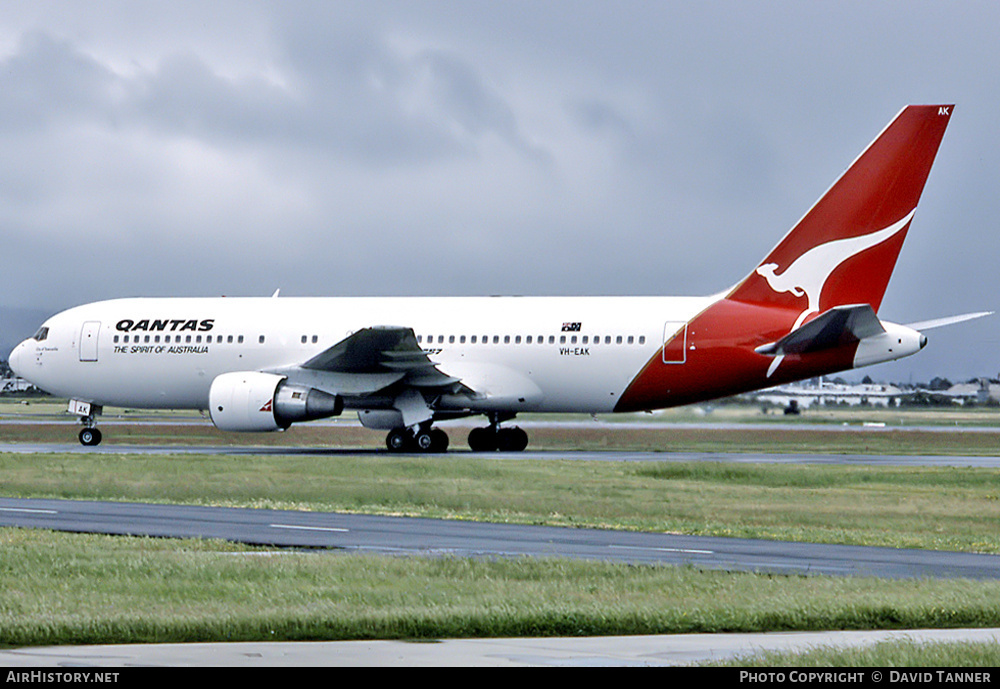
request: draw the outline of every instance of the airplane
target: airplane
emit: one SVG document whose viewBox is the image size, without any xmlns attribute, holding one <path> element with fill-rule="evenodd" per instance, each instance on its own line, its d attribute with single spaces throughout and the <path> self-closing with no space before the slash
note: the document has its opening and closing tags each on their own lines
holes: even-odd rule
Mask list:
<svg viewBox="0 0 1000 689">
<path fill-rule="evenodd" d="M 747 277 L 725 291 L 704 297 L 435 297 L 265 298 L 127 298 L 80 305 L 53 316 L 11 353 L 9 364 L 17 374 L 52 394 L 69 398 L 69 410 L 81 418 L 80 442 L 90 446 L 102 442 L 96 419 L 105 407 L 207 410 L 218 430 L 248 432 L 282 431 L 295 424 L 355 412 L 365 427 L 385 431 L 388 451 L 443 452 L 450 438 L 436 423 L 480 415 L 489 422 L 470 431 L 467 442 L 473 451 L 524 451 L 528 433 L 508 423 L 523 412 L 614 413 L 648 411 L 700 402 L 902 358 L 920 351 L 928 341 L 919 328 L 883 321 L 876 315 L 954 106 L 916 104 L 902 110 Z M 981 312 L 915 324 L 928 329 L 986 315 Z"/>
</svg>

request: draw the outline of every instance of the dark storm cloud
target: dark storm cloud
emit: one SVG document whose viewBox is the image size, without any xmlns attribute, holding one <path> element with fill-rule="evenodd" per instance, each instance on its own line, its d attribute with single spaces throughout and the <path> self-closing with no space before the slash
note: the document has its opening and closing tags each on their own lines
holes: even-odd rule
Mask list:
<svg viewBox="0 0 1000 689">
<path fill-rule="evenodd" d="M 615 2 L 239 2 L 187 3 L 11 3 L 0 16 L 0 209 L 9 305 L 54 310 L 79 302 L 135 294 L 290 294 L 696 294 L 717 292 L 743 277 L 901 107 L 913 101 L 959 103 L 883 305 L 883 316 L 903 322 L 996 307 L 990 277 L 1000 238 L 993 230 L 1000 169 L 996 94 L 980 75 L 1000 57 L 994 35 L 1000 12 L 994 3 Z M 964 325 L 931 340 L 944 343 L 893 367 L 920 367 L 953 376 L 993 372 L 1000 325 Z M 969 357 L 953 357 L 964 336 Z"/>
</svg>

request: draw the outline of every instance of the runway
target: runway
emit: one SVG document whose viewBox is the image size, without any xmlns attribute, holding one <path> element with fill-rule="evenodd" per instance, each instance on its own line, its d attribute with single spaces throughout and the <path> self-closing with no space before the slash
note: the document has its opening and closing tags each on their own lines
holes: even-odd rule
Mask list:
<svg viewBox="0 0 1000 689">
<path fill-rule="evenodd" d="M 513 460 L 561 460 L 627 462 L 708 462 L 890 466 L 926 466 L 984 468 L 1000 468 L 1000 452 L 995 456 L 829 454 L 809 453 L 744 453 L 668 451 L 647 452 L 639 451 L 587 451 L 561 450 L 527 451 L 515 453 L 475 453 L 465 449 L 448 450 L 448 456 L 486 457 Z M 85 447 L 76 442 L 56 443 L 0 443 L 0 453 L 29 454 L 59 453 L 74 454 L 144 454 L 167 455 L 175 454 L 242 455 L 314 455 L 335 457 L 340 456 L 386 456 L 388 451 L 382 449 L 349 449 L 288 446 L 153 445 L 149 444 L 105 444 L 95 447 Z M 392 453 L 393 457 L 405 457 L 405 453 Z"/>
<path fill-rule="evenodd" d="M 550 527 L 330 513 L 64 500 L 0 498 L 0 525 L 65 531 L 179 538 L 215 538 L 279 548 L 310 548 L 319 557 L 348 552 L 426 556 L 571 558 L 656 565 L 688 565 L 711 570 L 896 578 L 946 577 L 991 580 L 1000 578 L 1000 556 L 979 554 Z M 516 639 L 450 640 L 432 644 L 409 644 L 397 641 L 276 644 L 199 644 L 17 649 L 0 651 L 0 663 L 13 667 L 45 666 L 108 667 L 135 665 L 276 667 L 281 666 L 665 666 L 740 657 L 766 650 L 804 650 L 821 646 L 846 646 L 875 643 L 888 637 L 933 640 L 1000 640 L 1000 630 L 693 635 L 583 639 Z M 963 457 L 787 455 L 709 453 L 529 452 L 494 456 L 513 461 L 532 459 L 564 459 L 614 461 L 699 461 L 921 465 L 998 467 L 999 457 Z M 285 447 L 276 448 L 121 445 L 86 448 L 73 444 L 0 443 L 0 452 L 26 453 L 53 452 L 123 454 L 266 454 L 383 455 L 383 451 L 350 451 Z"/>
<path fill-rule="evenodd" d="M 1000 629 L 975 629 L 897 630 L 662 635 L 619 637 L 468 639 L 448 639 L 425 644 L 402 641 L 276 642 L 111 645 L 0 649 L 0 666 L 5 668 L 60 667 L 75 671 L 100 668 L 171 667 L 228 667 L 251 668 L 278 667 L 549 667 L 593 668 L 600 667 L 669 667 L 708 662 L 745 659 L 763 652 L 801 653 L 820 648 L 857 648 L 895 640 L 917 643 L 1000 643 Z M 870 671 L 864 670 L 864 679 L 870 679 Z"/>
<path fill-rule="evenodd" d="M 317 512 L 63 500 L 0 498 L 0 525 L 77 532 L 179 538 L 210 538 L 282 548 L 324 548 L 338 551 L 460 557 L 548 557 L 665 565 L 690 565 L 706 569 L 776 573 L 870 576 L 889 578 L 948 577 L 978 579 L 1000 579 L 1000 556 L 981 554 L 650 533 Z"/>
</svg>

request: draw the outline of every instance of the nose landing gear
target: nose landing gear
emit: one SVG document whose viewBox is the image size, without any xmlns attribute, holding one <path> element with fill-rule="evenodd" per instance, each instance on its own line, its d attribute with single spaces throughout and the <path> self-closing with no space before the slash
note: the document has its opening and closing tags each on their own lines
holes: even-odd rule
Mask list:
<svg viewBox="0 0 1000 689">
<path fill-rule="evenodd" d="M 95 427 L 85 427 L 80 432 L 78 437 L 81 444 L 85 446 L 95 446 L 101 443 L 102 437 L 101 431 Z"/>
<path fill-rule="evenodd" d="M 80 415 L 80 422 L 85 426 L 79 433 L 78 437 L 81 444 L 85 446 L 95 446 L 101 443 L 102 439 L 102 433 L 96 426 L 96 416 L 100 415 L 103 409 L 101 405 L 84 402 L 77 400 L 71 400 L 69 404 L 69 411 Z"/>
</svg>

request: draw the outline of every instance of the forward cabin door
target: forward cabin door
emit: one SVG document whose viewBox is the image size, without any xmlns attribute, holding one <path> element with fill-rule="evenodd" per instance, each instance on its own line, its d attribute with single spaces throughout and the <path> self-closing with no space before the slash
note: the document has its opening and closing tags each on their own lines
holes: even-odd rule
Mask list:
<svg viewBox="0 0 1000 689">
<path fill-rule="evenodd" d="M 101 322 L 95 321 L 88 321 L 83 324 L 81 334 L 79 348 L 79 357 L 81 362 L 98 361 L 98 340 Z"/>
</svg>

